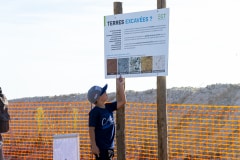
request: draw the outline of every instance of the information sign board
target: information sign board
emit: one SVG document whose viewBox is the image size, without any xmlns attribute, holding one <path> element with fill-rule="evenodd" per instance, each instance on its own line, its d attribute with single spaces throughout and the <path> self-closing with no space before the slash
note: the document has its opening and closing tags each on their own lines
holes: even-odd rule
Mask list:
<svg viewBox="0 0 240 160">
<path fill-rule="evenodd" d="M 105 78 L 116 78 L 116 75 L 122 74 L 125 77 L 156 76 L 166 76 L 168 73 L 168 55 L 169 33 L 169 8 L 165 8 L 161 9 L 147 11 L 112 15 L 104 17 L 104 54 L 105 74 Z"/>
</svg>

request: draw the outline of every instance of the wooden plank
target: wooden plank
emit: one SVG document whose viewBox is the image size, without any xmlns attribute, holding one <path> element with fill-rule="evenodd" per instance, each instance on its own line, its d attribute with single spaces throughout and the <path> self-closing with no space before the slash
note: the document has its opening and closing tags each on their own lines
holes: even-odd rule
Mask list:
<svg viewBox="0 0 240 160">
<path fill-rule="evenodd" d="M 158 139 L 158 159 L 161 160 L 167 160 L 168 158 L 168 138 L 167 121 L 167 117 L 166 98 L 167 100 L 166 93 L 166 77 L 164 76 L 158 76 L 157 79 L 157 121 Z M 157 9 L 166 8 L 166 0 L 157 0 Z"/>
<path fill-rule="evenodd" d="M 117 154 L 117 159 L 121 160 L 125 160 L 126 158 L 126 153 L 125 136 L 125 107 L 122 108 L 117 110 L 116 115 L 116 136 Z M 122 14 L 122 2 L 114 2 L 114 14 Z M 118 93 L 118 88 L 116 88 L 116 96 L 117 100 L 119 98 Z M 117 79 L 116 82 L 117 84 Z"/>
</svg>

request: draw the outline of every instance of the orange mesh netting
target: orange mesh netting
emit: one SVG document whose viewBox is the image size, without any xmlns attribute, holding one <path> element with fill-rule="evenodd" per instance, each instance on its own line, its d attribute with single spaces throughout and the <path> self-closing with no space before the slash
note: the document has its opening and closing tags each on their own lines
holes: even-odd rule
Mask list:
<svg viewBox="0 0 240 160">
<path fill-rule="evenodd" d="M 80 145 L 80 160 L 88 160 L 93 158 L 91 154 L 89 137 L 88 132 L 88 114 L 91 108 L 89 102 L 31 102 L 27 103 L 10 103 L 9 110 L 11 117 L 10 132 L 3 134 L 4 140 L 4 144 L 3 149 L 5 157 L 11 160 L 53 160 L 53 135 L 60 134 L 78 133 Z M 185 105 L 167 104 L 168 126 L 168 148 L 170 160 L 195 159 L 227 159 L 236 160 L 240 159 L 240 106 L 221 106 L 199 105 Z M 127 103 L 125 111 L 126 125 L 125 133 L 126 137 L 126 158 L 130 160 L 157 160 L 158 155 L 157 146 L 157 108 L 155 104 Z"/>
</svg>

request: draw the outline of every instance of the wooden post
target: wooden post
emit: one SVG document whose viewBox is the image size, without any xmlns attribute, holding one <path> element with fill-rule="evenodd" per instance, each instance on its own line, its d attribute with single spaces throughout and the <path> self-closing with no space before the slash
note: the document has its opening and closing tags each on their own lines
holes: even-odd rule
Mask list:
<svg viewBox="0 0 240 160">
<path fill-rule="evenodd" d="M 167 115 L 166 98 L 167 100 L 166 93 L 166 77 L 164 76 L 158 76 L 157 79 L 157 119 L 158 137 L 158 159 L 161 160 L 167 160 L 168 158 L 168 139 L 167 120 Z M 157 0 L 157 9 L 166 8 L 166 0 Z"/>
<path fill-rule="evenodd" d="M 117 159 L 120 160 L 125 160 L 126 158 L 125 135 L 125 107 L 121 108 L 122 109 L 117 110 L 116 115 L 116 135 L 117 153 Z M 122 14 L 122 2 L 114 2 L 114 14 Z M 118 93 L 118 89 L 116 89 L 116 96 L 117 100 L 119 98 Z"/>
</svg>

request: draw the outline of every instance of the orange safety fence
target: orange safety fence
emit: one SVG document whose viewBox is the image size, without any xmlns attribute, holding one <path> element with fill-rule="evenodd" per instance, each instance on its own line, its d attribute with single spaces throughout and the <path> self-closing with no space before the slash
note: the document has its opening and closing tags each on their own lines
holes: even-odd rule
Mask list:
<svg viewBox="0 0 240 160">
<path fill-rule="evenodd" d="M 91 108 L 89 102 L 36 102 L 16 103 L 9 104 L 9 110 L 11 117 L 10 132 L 3 134 L 4 141 L 3 150 L 5 158 L 9 160 L 53 160 L 53 135 L 75 133 L 79 134 L 80 160 L 89 160 L 93 159 L 90 149 L 90 144 L 88 132 L 88 114 Z M 193 105 L 167 104 L 168 128 L 168 144 L 169 160 L 204 159 L 223 159 L 240 160 L 240 106 L 224 106 L 202 105 Z M 125 110 L 125 120 L 126 160 L 157 160 L 158 155 L 157 147 L 158 143 L 157 136 L 157 108 L 156 104 L 134 103 L 127 103 Z"/>
</svg>

